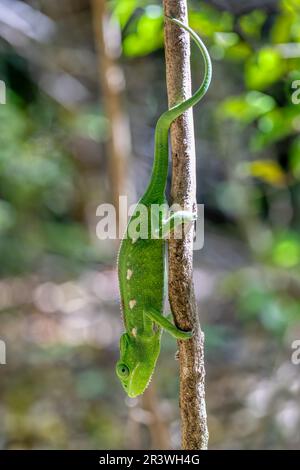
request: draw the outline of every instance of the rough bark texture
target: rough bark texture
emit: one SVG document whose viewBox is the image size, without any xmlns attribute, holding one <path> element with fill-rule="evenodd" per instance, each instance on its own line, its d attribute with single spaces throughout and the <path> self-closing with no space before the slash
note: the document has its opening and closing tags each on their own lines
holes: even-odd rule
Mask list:
<svg viewBox="0 0 300 470">
<path fill-rule="evenodd" d="M 204 338 L 201 328 L 195 300 L 193 281 L 193 234 L 191 229 L 188 234 L 181 240 L 171 239 L 169 245 L 169 299 L 176 325 L 183 329 L 194 329 L 194 335 L 192 339 L 187 341 L 179 341 L 181 426 L 182 432 L 182 448 L 191 450 L 196 449 L 207 449 L 208 437 L 205 395 Z M 174 122 L 171 129 L 172 161 L 172 186 L 171 191 L 172 203 L 177 203 L 189 210 L 196 207 L 195 155 L 193 117 L 192 109 Z M 191 95 L 190 56 L 190 36 L 168 20 L 165 26 L 165 46 L 169 107 Z M 165 15 L 187 22 L 187 7 L 186 0 L 163 0 Z"/>
</svg>

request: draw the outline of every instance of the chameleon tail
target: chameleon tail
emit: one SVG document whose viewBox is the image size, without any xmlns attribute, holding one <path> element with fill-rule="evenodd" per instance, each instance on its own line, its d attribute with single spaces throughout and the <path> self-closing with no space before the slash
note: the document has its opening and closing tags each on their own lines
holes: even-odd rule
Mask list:
<svg viewBox="0 0 300 470">
<path fill-rule="evenodd" d="M 152 199 L 163 199 L 165 190 L 168 170 L 168 133 L 171 123 L 188 109 L 200 101 L 207 91 L 211 82 L 212 72 L 212 66 L 210 57 L 205 45 L 196 33 L 188 26 L 176 19 L 166 16 L 166 18 L 189 32 L 199 49 L 204 60 L 204 77 L 200 86 L 192 96 L 186 100 L 172 107 L 161 115 L 157 123 L 155 131 L 155 148 L 154 163 L 151 180 L 145 195 L 148 198 L 151 194 Z"/>
<path fill-rule="evenodd" d="M 166 17 L 166 18 L 184 29 L 189 32 L 194 41 L 198 47 L 201 53 L 204 60 L 204 77 L 202 82 L 200 86 L 194 94 L 190 98 L 183 102 L 174 106 L 164 113 L 160 118 L 158 124 L 160 120 L 170 126 L 171 122 L 183 113 L 189 108 L 193 106 L 200 101 L 202 97 L 206 94 L 210 84 L 212 75 L 212 66 L 210 56 L 203 42 L 200 38 L 189 26 L 174 18 Z"/>
</svg>

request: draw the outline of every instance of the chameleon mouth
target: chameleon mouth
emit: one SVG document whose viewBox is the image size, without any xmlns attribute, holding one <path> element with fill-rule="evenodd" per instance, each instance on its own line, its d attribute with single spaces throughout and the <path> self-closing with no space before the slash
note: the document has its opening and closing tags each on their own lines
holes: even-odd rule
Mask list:
<svg viewBox="0 0 300 470">
<path fill-rule="evenodd" d="M 132 390 L 134 383 L 135 375 L 139 372 L 138 368 L 142 366 L 142 362 L 138 362 L 132 372 L 131 376 L 130 381 L 128 384 L 128 388 L 126 391 L 128 395 L 130 398 L 134 398 L 144 393 L 144 392 L 147 388 L 151 382 L 152 374 L 150 376 L 147 381 L 146 381 L 142 384 L 142 388 L 139 384 L 138 388 L 137 388 L 135 383 L 134 391 Z"/>
<path fill-rule="evenodd" d="M 130 398 L 133 398 L 139 395 L 139 393 L 133 392 L 132 389 L 133 381 L 138 368 L 140 364 L 140 362 L 137 362 L 137 363 L 133 370 L 131 374 L 129 383 L 128 384 L 128 388 L 127 393 Z"/>
</svg>

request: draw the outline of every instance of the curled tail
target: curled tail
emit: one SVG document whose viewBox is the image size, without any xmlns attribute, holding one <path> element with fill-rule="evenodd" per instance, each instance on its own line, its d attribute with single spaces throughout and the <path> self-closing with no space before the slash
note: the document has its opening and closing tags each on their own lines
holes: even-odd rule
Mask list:
<svg viewBox="0 0 300 470">
<path fill-rule="evenodd" d="M 184 29 L 189 32 L 194 41 L 198 47 L 201 53 L 204 60 L 204 77 L 202 82 L 200 86 L 194 94 L 190 98 L 185 101 L 174 106 L 164 113 L 160 118 L 158 124 L 160 120 L 165 124 L 170 125 L 174 119 L 175 119 L 183 113 L 188 109 L 198 103 L 201 99 L 206 93 L 209 87 L 211 81 L 212 75 L 212 66 L 210 56 L 205 45 L 198 35 L 187 25 L 176 19 L 166 16 L 166 18 Z"/>
<path fill-rule="evenodd" d="M 160 199 L 164 196 L 168 170 L 168 133 L 171 123 L 178 117 L 191 107 L 198 103 L 208 90 L 211 81 L 212 73 L 212 66 L 210 57 L 205 45 L 196 33 L 187 25 L 177 19 L 166 16 L 166 18 L 179 26 L 189 32 L 200 51 L 204 60 L 204 77 L 200 86 L 192 96 L 186 100 L 174 106 L 162 114 L 158 120 L 155 131 L 155 147 L 154 164 L 151 179 L 147 190 L 144 197 L 155 199 Z"/>
</svg>

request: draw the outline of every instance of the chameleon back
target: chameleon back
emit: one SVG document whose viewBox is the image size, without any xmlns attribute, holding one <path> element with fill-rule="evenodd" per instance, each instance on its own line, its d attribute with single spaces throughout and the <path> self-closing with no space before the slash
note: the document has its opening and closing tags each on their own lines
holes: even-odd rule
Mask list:
<svg viewBox="0 0 300 470">
<path fill-rule="evenodd" d="M 161 239 L 136 239 L 129 238 L 127 229 L 127 238 L 123 239 L 120 247 L 118 263 L 119 284 L 124 325 L 127 332 L 122 335 L 120 343 L 120 359 L 116 367 L 116 371 L 127 394 L 132 397 L 143 393 L 151 378 L 160 350 L 161 328 L 152 322 L 145 314 L 148 307 L 154 307 L 159 311 L 163 311 L 164 295 L 165 249 L 165 241 Z M 129 222 L 129 226 L 134 217 Z"/>
<path fill-rule="evenodd" d="M 148 213 L 149 222 L 148 227 L 148 238 L 144 239 L 140 238 L 132 239 L 126 230 L 127 237 L 122 240 L 119 252 L 118 261 L 118 267 L 119 285 L 124 325 L 128 333 L 135 335 L 152 335 L 152 323 L 144 314 L 149 306 L 156 308 L 159 312 L 163 310 L 164 298 L 165 249 L 165 240 L 155 238 L 151 238 L 150 215 L 150 210 Z M 135 213 L 129 221 L 128 228 L 134 219 Z"/>
</svg>

